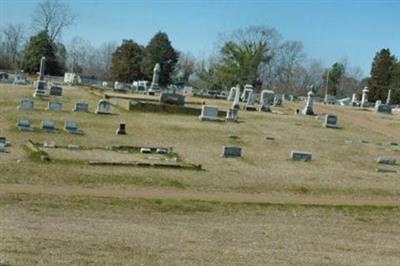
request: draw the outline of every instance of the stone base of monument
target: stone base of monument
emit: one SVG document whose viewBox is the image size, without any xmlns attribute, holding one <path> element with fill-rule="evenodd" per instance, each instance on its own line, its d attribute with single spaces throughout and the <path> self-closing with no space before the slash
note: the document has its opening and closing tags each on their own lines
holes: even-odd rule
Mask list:
<svg viewBox="0 0 400 266">
<path fill-rule="evenodd" d="M 244 110 L 247 111 L 257 111 L 257 107 L 254 105 L 247 105 L 247 103 L 244 107 Z"/>
<path fill-rule="evenodd" d="M 230 108 L 227 112 L 226 117 L 226 121 L 229 122 L 237 122 L 238 118 L 238 109 L 234 108 Z"/>
<path fill-rule="evenodd" d="M 303 109 L 302 112 L 303 115 L 314 115 L 314 112 L 312 108 L 307 107 Z"/>
</svg>

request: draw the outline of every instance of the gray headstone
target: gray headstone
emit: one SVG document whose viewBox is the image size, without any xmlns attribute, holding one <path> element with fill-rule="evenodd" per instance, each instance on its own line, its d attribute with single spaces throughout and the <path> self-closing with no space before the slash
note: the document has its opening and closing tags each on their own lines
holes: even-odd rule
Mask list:
<svg viewBox="0 0 400 266">
<path fill-rule="evenodd" d="M 241 147 L 231 146 L 224 146 L 222 150 L 222 152 L 221 156 L 224 157 L 241 157 Z"/>
<path fill-rule="evenodd" d="M 33 129 L 31 127 L 30 120 L 26 118 L 20 118 L 17 123 L 17 126 L 20 131 L 32 131 Z"/>
<path fill-rule="evenodd" d="M 392 108 L 390 104 L 382 104 L 380 101 L 376 103 L 375 108 L 375 112 L 377 113 L 392 114 Z"/>
<path fill-rule="evenodd" d="M 48 106 L 47 106 L 46 110 L 53 111 L 61 111 L 62 109 L 62 103 L 56 102 L 48 102 Z"/>
<path fill-rule="evenodd" d="M 328 114 L 325 116 L 324 127 L 329 128 L 337 128 L 337 116 L 329 114 Z"/>
<path fill-rule="evenodd" d="M 99 101 L 97 105 L 96 114 L 111 114 L 111 103 L 107 100 L 103 99 Z"/>
<path fill-rule="evenodd" d="M 0 144 L 0 152 L 4 153 L 5 151 L 5 144 L 1 143 Z"/>
<path fill-rule="evenodd" d="M 0 137 L 0 143 L 7 145 L 6 144 L 6 138 L 4 137 Z"/>
<path fill-rule="evenodd" d="M 385 164 L 394 165 L 396 164 L 396 158 L 384 156 L 381 156 L 377 158 L 377 163 L 381 164 Z"/>
<path fill-rule="evenodd" d="M 88 104 L 83 102 L 79 102 L 75 103 L 75 105 L 73 111 L 76 112 L 88 112 Z"/>
<path fill-rule="evenodd" d="M 310 161 L 312 158 L 312 153 L 308 152 L 300 151 L 292 151 L 291 154 L 291 159 L 294 160 L 299 160 Z"/>
<path fill-rule="evenodd" d="M 185 97 L 184 95 L 176 94 L 172 93 L 162 92 L 160 96 L 160 103 L 165 104 L 176 105 L 180 106 L 184 106 L 185 101 Z"/>
<path fill-rule="evenodd" d="M 118 129 L 117 127 L 116 134 L 119 135 L 126 135 L 126 123 L 120 123 Z"/>
<path fill-rule="evenodd" d="M 141 148 L 140 151 L 140 153 L 151 153 L 151 149 L 149 148 Z"/>
<path fill-rule="evenodd" d="M 69 133 L 72 134 L 80 134 L 81 132 L 78 126 L 75 121 L 65 121 L 64 126 L 64 130 Z"/>
<path fill-rule="evenodd" d="M 50 132 L 54 132 L 56 129 L 53 121 L 51 120 L 44 120 L 43 119 L 41 128 L 45 131 Z"/>
<path fill-rule="evenodd" d="M 20 101 L 20 105 L 18 106 L 18 110 L 33 110 L 34 106 L 34 102 L 31 100 L 27 99 L 23 99 Z"/>
<path fill-rule="evenodd" d="M 218 107 L 213 106 L 209 106 L 203 105 L 202 107 L 201 114 L 199 117 L 200 120 L 203 121 L 217 121 L 219 120 L 218 115 Z"/>
<path fill-rule="evenodd" d="M 231 108 L 229 109 L 228 110 L 226 116 L 226 121 L 231 122 L 236 122 L 238 119 L 238 109 L 236 108 Z"/>
<path fill-rule="evenodd" d="M 51 96 L 62 96 L 62 87 L 54 86 L 53 85 L 50 89 L 49 94 Z"/>
</svg>

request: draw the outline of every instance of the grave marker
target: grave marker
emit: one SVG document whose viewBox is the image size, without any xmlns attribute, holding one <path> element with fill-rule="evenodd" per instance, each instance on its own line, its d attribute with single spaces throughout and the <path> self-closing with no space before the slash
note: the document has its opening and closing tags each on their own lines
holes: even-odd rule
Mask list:
<svg viewBox="0 0 400 266">
<path fill-rule="evenodd" d="M 222 150 L 222 152 L 221 156 L 224 157 L 241 157 L 241 147 L 233 146 L 224 146 Z"/>
</svg>

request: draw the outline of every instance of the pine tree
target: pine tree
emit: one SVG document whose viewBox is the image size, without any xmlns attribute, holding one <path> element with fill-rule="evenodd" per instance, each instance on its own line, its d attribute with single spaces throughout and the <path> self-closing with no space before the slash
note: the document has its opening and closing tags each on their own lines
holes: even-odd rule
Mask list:
<svg viewBox="0 0 400 266">
<path fill-rule="evenodd" d="M 123 40 L 123 43 L 116 50 L 112 55 L 111 66 L 111 75 L 113 79 L 118 81 L 125 82 L 131 82 L 137 80 L 141 80 L 144 78 L 143 74 L 141 70 L 141 65 L 144 55 L 144 48 L 132 40 Z"/>
<path fill-rule="evenodd" d="M 382 100 L 382 101 L 386 100 L 388 89 L 389 91 L 392 80 L 393 69 L 396 62 L 396 57 L 392 56 L 389 49 L 383 49 L 376 54 L 373 61 L 370 75 L 371 76 L 368 82 L 369 92 L 368 97 L 370 101 Z"/>
<path fill-rule="evenodd" d="M 23 54 L 22 64 L 21 65 L 23 70 L 28 73 L 38 73 L 40 66 L 40 61 L 41 57 L 46 56 L 46 62 L 45 73 L 51 75 L 63 75 L 63 66 L 58 62 L 56 54 L 57 52 L 57 47 L 55 43 L 51 42 L 47 33 L 43 31 L 36 35 L 31 38 L 24 51 Z"/>
<path fill-rule="evenodd" d="M 147 80 L 152 80 L 153 70 L 156 63 L 160 63 L 161 71 L 160 76 L 159 85 L 166 86 L 171 83 L 173 73 L 178 60 L 178 53 L 172 46 L 167 34 L 162 32 L 158 32 L 150 41 L 146 47 L 145 54 L 145 58 L 142 65 L 142 69 L 144 73 Z"/>
</svg>

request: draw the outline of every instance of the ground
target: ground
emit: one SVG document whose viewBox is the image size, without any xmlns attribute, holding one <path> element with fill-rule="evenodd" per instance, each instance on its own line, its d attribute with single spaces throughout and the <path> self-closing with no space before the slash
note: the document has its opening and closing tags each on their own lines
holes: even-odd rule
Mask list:
<svg viewBox="0 0 400 266">
<path fill-rule="evenodd" d="M 239 112 L 240 123 L 200 122 L 196 116 L 127 111 L 122 103 L 113 106 L 113 115 L 94 115 L 100 93 L 79 87 L 64 87 L 63 112 L 46 112 L 47 100 L 35 99 L 35 111 L 18 111 L 17 106 L 21 98 L 32 98 L 33 87 L 2 84 L 0 88 L 0 136 L 6 136 L 11 145 L 0 157 L 0 260 L 7 265 L 248 265 L 400 265 L 400 166 L 378 166 L 375 161 L 378 156 L 392 156 L 400 160 L 400 147 L 388 142 L 400 142 L 400 115 L 377 115 L 371 110 L 362 110 L 350 107 L 315 105 L 316 113 L 332 113 L 338 116 L 339 129 L 324 129 L 322 119 L 293 114 L 303 103 L 285 103 L 273 113 Z M 45 162 L 29 156 L 23 146 L 29 139 L 35 142 L 53 140 L 59 145 L 75 144 L 80 146 L 105 148 L 116 145 L 172 147 L 183 161 L 202 166 L 202 170 L 125 166 L 93 166 L 78 160 L 82 157 L 83 151 L 76 151 L 76 160 L 56 160 Z M 53 134 L 40 131 L 40 121 L 46 118 L 54 120 L 57 127 L 61 129 L 65 120 L 76 120 L 84 135 L 70 135 L 61 130 Z M 242 146 L 243 158 L 237 159 L 219 157 L 224 145 Z M 309 162 L 293 162 L 288 158 L 292 149 L 313 152 L 313 160 Z M 18 117 L 27 117 L 33 121 L 34 132 L 19 132 L 15 126 Z M 72 113 L 73 103 L 83 99 L 89 103 L 89 113 Z M 116 137 L 115 132 L 119 122 L 126 122 L 128 135 Z M 205 99 L 206 103 L 227 110 L 228 102 Z M 116 160 L 116 157 L 103 151 L 96 159 Z M 390 169 L 398 172 L 378 173 L 376 168 Z M 202 103 L 202 99 L 187 97 L 187 101 Z M 239 139 L 228 138 L 230 134 L 238 135 Z"/>
</svg>

